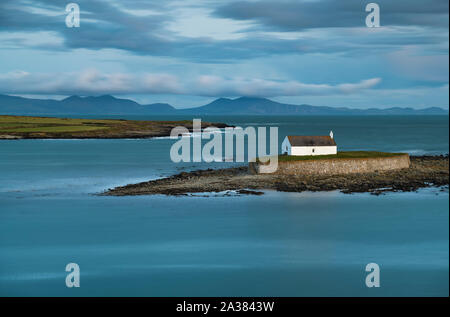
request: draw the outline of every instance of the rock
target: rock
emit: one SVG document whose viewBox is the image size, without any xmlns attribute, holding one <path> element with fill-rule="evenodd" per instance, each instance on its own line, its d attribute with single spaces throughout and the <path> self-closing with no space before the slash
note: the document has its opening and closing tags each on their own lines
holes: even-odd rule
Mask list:
<svg viewBox="0 0 450 317">
<path fill-rule="evenodd" d="M 255 191 L 242 189 L 237 191 L 238 194 L 255 195 L 262 195 L 265 193 L 260 191 Z"/>
</svg>

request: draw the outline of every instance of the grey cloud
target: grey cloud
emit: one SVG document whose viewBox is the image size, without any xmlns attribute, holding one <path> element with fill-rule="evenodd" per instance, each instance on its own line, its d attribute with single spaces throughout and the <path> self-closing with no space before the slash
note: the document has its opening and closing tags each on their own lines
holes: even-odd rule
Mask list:
<svg viewBox="0 0 450 317">
<path fill-rule="evenodd" d="M 25 2 L 8 0 L 2 0 L 0 7 L 0 31 L 38 31 L 42 30 L 60 32 L 64 37 L 69 45 L 72 40 L 76 41 L 78 37 L 89 37 L 91 41 L 106 40 L 109 38 L 114 38 L 118 41 L 122 40 L 126 41 L 123 35 L 129 36 L 133 34 L 138 34 L 145 35 L 145 33 L 164 34 L 164 24 L 171 19 L 162 13 L 148 16 L 137 16 L 125 12 L 113 4 L 115 2 L 83 0 L 77 0 L 81 10 L 81 22 L 84 27 L 76 28 L 67 28 L 65 24 L 66 13 L 65 10 L 65 3 L 57 2 L 61 5 L 55 5 L 55 1 L 45 0 L 37 0 L 31 6 Z M 45 9 L 54 13 L 50 16 L 32 11 L 36 8 Z M 149 5 L 150 9 L 154 7 Z"/>
<path fill-rule="evenodd" d="M 244 38 L 235 40 L 217 40 L 209 38 L 190 38 L 182 37 L 166 29 L 166 25 L 172 18 L 169 13 L 171 1 L 147 1 L 133 0 L 125 2 L 107 1 L 78 0 L 82 11 L 81 28 L 66 28 L 64 21 L 65 17 L 64 4 L 51 0 L 37 0 L 33 2 L 33 7 L 63 13 L 50 16 L 37 13 L 31 10 L 29 5 L 21 1 L 3 0 L 0 4 L 0 31 L 50 31 L 60 35 L 64 39 L 59 48 L 55 45 L 47 46 L 48 50 L 67 50 L 79 48 L 98 50 L 108 48 L 124 50 L 139 55 L 170 56 L 203 63 L 220 62 L 284 54 L 335 53 L 354 55 L 375 53 L 398 49 L 406 45 L 425 45 L 430 49 L 441 53 L 448 49 L 448 32 L 434 32 L 433 28 L 397 30 L 381 29 L 373 32 L 364 27 L 356 33 L 347 28 L 327 29 L 326 33 L 317 35 L 303 30 L 301 39 L 283 39 L 273 35 L 262 34 L 260 30 L 247 30 Z M 243 20 L 255 20 L 265 24 L 268 31 L 276 29 L 287 30 L 296 30 L 314 27 L 321 28 L 333 26 L 363 26 L 365 13 L 361 8 L 363 2 L 358 0 L 338 1 L 325 0 L 318 2 L 295 2 L 291 1 L 273 2 L 235 2 L 216 9 L 217 16 Z M 444 19 L 438 19 L 442 14 L 448 18 L 448 11 L 440 11 L 449 6 L 447 1 L 431 0 L 432 5 L 419 4 L 415 1 L 379 1 L 382 8 L 382 23 L 391 19 L 405 22 L 414 18 L 440 25 Z M 149 9 L 158 13 L 146 16 L 137 16 L 122 10 L 120 4 L 129 9 Z M 25 46 L 23 39 L 18 38 L 16 42 L 17 46 Z M 407 8 L 403 13 L 398 10 L 403 2 Z M 8 39 L 8 45 L 12 45 L 13 39 Z M 40 50 L 46 47 L 37 46 Z"/>
<path fill-rule="evenodd" d="M 240 1 L 227 4 L 216 9 L 215 14 L 220 17 L 241 20 L 250 20 L 258 22 L 265 27 L 288 31 L 297 31 L 307 29 L 341 27 L 361 27 L 365 25 L 366 12 L 364 7 L 371 1 L 351 0 L 344 0 L 290 1 Z M 391 25 L 404 26 L 429 26 L 448 27 L 448 17 L 449 5 L 448 0 L 430 0 L 426 1 L 420 0 L 397 1 L 389 0 L 376 0 L 380 7 L 381 24 L 387 26 Z"/>
<path fill-rule="evenodd" d="M 164 94 L 210 96 L 214 97 L 223 96 L 252 96 L 259 97 L 349 95 L 375 87 L 382 79 L 374 78 L 365 80 L 355 83 L 346 83 L 334 85 L 326 84 L 308 84 L 295 81 L 277 81 L 260 79 L 236 78 L 227 78 L 206 75 L 188 79 L 168 74 L 162 74 L 142 73 L 138 74 L 120 73 L 104 73 L 94 70 L 86 70 L 78 73 L 52 74 L 54 73 L 37 74 L 20 71 L 4 74 L 0 74 L 0 91 L 11 94 L 45 94 L 70 95 L 74 94 L 89 95 L 114 94 Z"/>
</svg>

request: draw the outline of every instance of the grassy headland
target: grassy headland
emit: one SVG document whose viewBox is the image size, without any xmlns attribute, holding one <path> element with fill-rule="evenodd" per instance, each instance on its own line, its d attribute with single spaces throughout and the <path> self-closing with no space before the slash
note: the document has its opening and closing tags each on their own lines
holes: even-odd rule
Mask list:
<svg viewBox="0 0 450 317">
<path fill-rule="evenodd" d="M 83 119 L 61 118 L 18 116 L 0 115 L 0 139 L 34 139 L 59 138 L 63 139 L 74 138 L 142 138 L 164 136 L 169 136 L 172 128 L 178 126 L 183 126 L 192 131 L 192 121 L 187 120 L 179 121 L 148 121 L 100 119 Z M 222 123 L 214 123 L 202 122 L 202 128 L 213 126 L 220 128 L 228 126 Z"/>
</svg>

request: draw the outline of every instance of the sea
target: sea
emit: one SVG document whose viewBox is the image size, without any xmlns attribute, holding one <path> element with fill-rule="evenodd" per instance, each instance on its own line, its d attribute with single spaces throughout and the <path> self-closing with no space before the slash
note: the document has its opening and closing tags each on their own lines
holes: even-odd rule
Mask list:
<svg viewBox="0 0 450 317">
<path fill-rule="evenodd" d="M 241 195 L 233 193 L 206 193 L 175 197 L 162 195 L 146 196 L 111 197 L 96 195 L 112 187 L 161 178 L 189 170 L 235 166 L 244 163 L 175 163 L 170 160 L 170 149 L 175 140 L 164 137 L 151 139 L 27 140 L 0 140 L 0 296 L 266 296 L 273 297 L 296 296 L 449 296 L 449 188 L 427 188 L 412 192 L 393 192 L 377 196 L 366 193 L 344 194 L 337 191 L 292 193 L 265 191 L 263 196 Z M 340 150 L 365 150 L 406 152 L 412 155 L 444 155 L 449 153 L 449 117 L 444 116 L 201 116 L 202 121 L 220 122 L 243 127 L 278 127 L 279 145 L 285 135 L 327 135 L 331 129 Z M 66 287 L 66 265 L 75 262 L 80 270 L 80 287 Z M 370 263 L 378 264 L 379 287 L 368 287 L 366 266 Z M 154 120 L 193 119 L 185 116 L 120 116 L 129 119 Z"/>
</svg>

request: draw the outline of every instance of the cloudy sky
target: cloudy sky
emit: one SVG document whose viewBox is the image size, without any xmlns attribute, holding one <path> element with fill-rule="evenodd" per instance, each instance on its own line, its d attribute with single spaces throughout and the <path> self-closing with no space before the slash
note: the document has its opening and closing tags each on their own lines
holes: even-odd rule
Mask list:
<svg viewBox="0 0 450 317">
<path fill-rule="evenodd" d="M 168 102 L 180 108 L 202 105 L 219 97 L 256 96 L 290 103 L 349 107 L 356 108 L 407 106 L 418 108 L 437 106 L 448 109 L 449 53 L 448 0 L 378 0 L 381 28 L 367 28 L 365 22 L 366 17 L 365 6 L 372 1 L 352 0 L 128 0 L 75 0 L 81 10 L 80 28 L 68 28 L 65 23 L 68 0 L 0 0 L 0 93 L 58 99 L 72 94 L 85 95 L 109 94 L 133 99 L 143 103 Z"/>
</svg>

